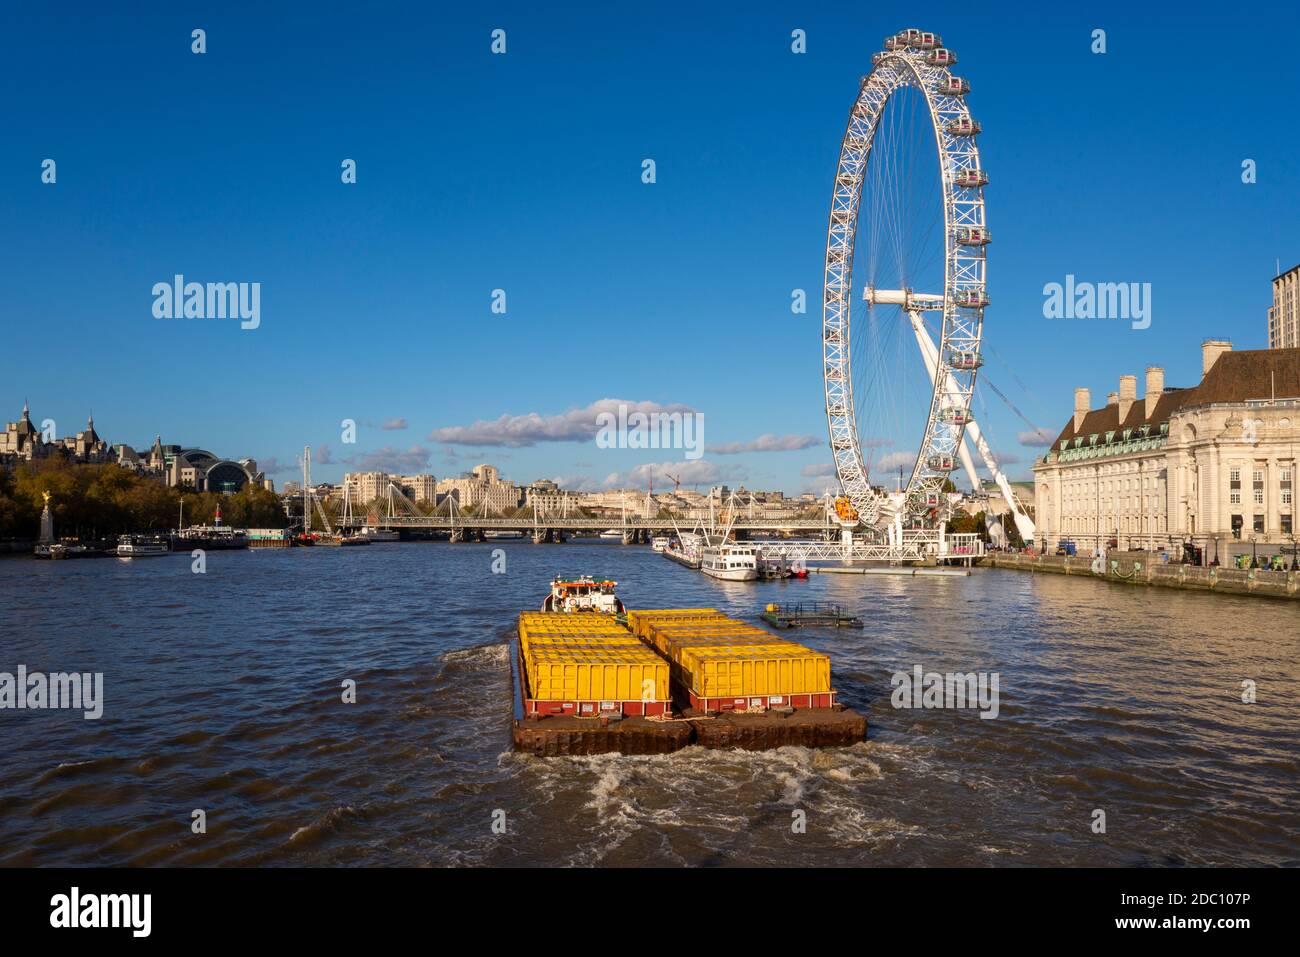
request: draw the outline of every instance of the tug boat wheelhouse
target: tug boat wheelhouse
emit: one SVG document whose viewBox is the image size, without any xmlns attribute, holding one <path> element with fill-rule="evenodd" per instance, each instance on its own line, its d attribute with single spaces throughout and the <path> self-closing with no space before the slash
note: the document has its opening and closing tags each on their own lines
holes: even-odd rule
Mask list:
<svg viewBox="0 0 1300 957">
<path fill-rule="evenodd" d="M 618 582 L 610 580 L 598 580 L 586 575 L 570 579 L 558 575 L 551 584 L 551 592 L 544 600 L 540 610 L 545 613 L 555 612 L 570 613 L 590 613 L 616 615 L 626 614 L 624 605 L 614 592 Z"/>
</svg>

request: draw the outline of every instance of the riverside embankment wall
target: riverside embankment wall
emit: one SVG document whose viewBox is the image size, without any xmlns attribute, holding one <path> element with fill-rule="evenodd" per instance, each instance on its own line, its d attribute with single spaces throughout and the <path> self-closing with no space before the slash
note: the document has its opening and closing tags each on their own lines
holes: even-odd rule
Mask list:
<svg viewBox="0 0 1300 957">
<path fill-rule="evenodd" d="M 992 553 L 984 561 L 985 565 L 1024 571 L 1083 576 L 1121 583 L 1292 599 L 1300 598 L 1300 572 L 1192 566 L 1162 562 L 1158 555 L 1150 553 L 1110 552 L 1100 573 L 1093 571 L 1094 558 L 1086 556 L 1051 556 L 1016 553 Z"/>
</svg>

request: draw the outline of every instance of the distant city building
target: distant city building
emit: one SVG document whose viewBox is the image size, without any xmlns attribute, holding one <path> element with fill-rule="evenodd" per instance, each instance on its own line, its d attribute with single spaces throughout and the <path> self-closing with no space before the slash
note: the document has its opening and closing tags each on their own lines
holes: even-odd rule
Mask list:
<svg viewBox="0 0 1300 957">
<path fill-rule="evenodd" d="M 1136 375 L 1120 376 L 1119 391 L 1110 393 L 1105 407 L 1092 409 L 1089 389 L 1076 389 L 1075 412 L 1053 443 L 1051 451 L 1033 466 L 1040 545 L 1069 538 L 1088 548 L 1114 541 L 1121 547 L 1153 546 L 1162 549 L 1184 542 L 1202 548 L 1204 561 L 1228 562 L 1233 556 L 1257 551 L 1261 555 L 1296 544 L 1295 511 L 1296 454 L 1300 447 L 1300 349 L 1234 351 L 1227 340 L 1208 340 L 1202 344 L 1202 379 L 1192 388 L 1166 388 L 1162 368 L 1147 368 L 1145 397 L 1136 398 Z"/>
<path fill-rule="evenodd" d="M 392 477 L 393 482 L 401 488 L 404 494 L 414 502 L 435 502 L 437 493 L 437 479 L 431 474 L 421 474 Z"/>
<path fill-rule="evenodd" d="M 112 461 L 114 457 L 112 449 L 95 432 L 93 416 L 89 417 L 86 429 L 71 436 L 60 439 L 56 437 L 47 442 L 44 434 L 31 423 L 29 407 L 25 401 L 19 420 L 7 423 L 5 431 L 0 437 L 0 465 L 11 466 L 20 462 L 31 462 L 53 457 L 62 457 L 78 463 L 95 464 Z"/>
<path fill-rule="evenodd" d="M 483 464 L 474 468 L 471 472 L 454 479 L 444 479 L 436 483 L 436 490 L 439 495 L 449 495 L 454 497 L 461 508 L 476 508 L 482 506 L 488 514 L 505 514 L 519 507 L 521 495 L 520 490 L 514 483 L 503 481 L 497 468 L 491 465 Z"/>
<path fill-rule="evenodd" d="M 1300 264 L 1273 279 L 1273 306 L 1268 310 L 1269 347 L 1273 349 L 1295 348 L 1300 347 Z"/>
<path fill-rule="evenodd" d="M 386 494 L 388 484 L 390 480 L 388 474 L 382 471 L 366 471 L 362 472 L 347 473 L 344 478 L 344 484 L 352 501 L 359 504 L 366 504 L 382 497 Z"/>
<path fill-rule="evenodd" d="M 558 516 L 566 516 L 577 513 L 582 497 L 582 493 L 562 490 L 555 481 L 543 479 L 534 482 L 523 489 L 523 505 L 527 508 L 535 510 L 539 516 L 553 515 Z"/>
</svg>

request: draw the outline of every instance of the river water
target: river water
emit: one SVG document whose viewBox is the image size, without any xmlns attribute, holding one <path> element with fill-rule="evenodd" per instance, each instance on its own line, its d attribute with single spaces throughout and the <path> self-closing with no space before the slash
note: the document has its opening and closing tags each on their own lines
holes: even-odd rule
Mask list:
<svg viewBox="0 0 1300 957">
<path fill-rule="evenodd" d="M 925 579 L 815 575 L 805 582 L 721 584 L 641 548 L 586 541 L 555 546 L 406 543 L 354 548 L 208 553 L 206 574 L 193 574 L 188 555 L 133 561 L 0 559 L 0 670 L 104 672 L 104 715 L 97 721 L 69 711 L 0 711 L 0 865 L 1239 865 L 1300 863 L 1300 609 L 1284 602 L 1130 587 L 1076 578 L 982 569 L 965 578 Z M 510 751 L 509 643 L 518 611 L 537 607 L 555 573 L 612 575 L 628 607 L 711 606 L 751 620 L 767 600 L 832 599 L 864 614 L 862 631 L 806 630 L 797 639 L 829 653 L 841 700 L 868 715 L 868 741 L 849 748 L 748 753 L 689 749 L 670 756 L 537 759 Z M 1001 705 L 994 720 L 969 709 L 895 709 L 890 677 L 918 665 L 927 671 L 998 672 Z M 506 552 L 505 573 L 492 574 L 493 547 Z M 344 680 L 357 682 L 356 704 L 341 702 Z M 206 834 L 191 832 L 193 810 L 206 812 Z M 1256 702 L 1242 703 L 1243 681 L 1255 682 Z"/>
</svg>

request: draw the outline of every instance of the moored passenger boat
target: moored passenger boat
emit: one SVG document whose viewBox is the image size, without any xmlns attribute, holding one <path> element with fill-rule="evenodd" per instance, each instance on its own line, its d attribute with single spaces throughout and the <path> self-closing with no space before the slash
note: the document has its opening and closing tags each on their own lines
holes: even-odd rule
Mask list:
<svg viewBox="0 0 1300 957">
<path fill-rule="evenodd" d="M 700 570 L 705 574 L 718 580 L 731 581 L 750 581 L 759 579 L 758 552 L 754 546 L 741 543 L 724 543 L 704 547 L 701 552 Z"/>
<path fill-rule="evenodd" d="M 171 550 L 168 540 L 160 536 L 132 535 L 124 535 L 119 538 L 116 554 L 119 558 L 130 558 L 153 557 L 169 554 Z"/>
</svg>

